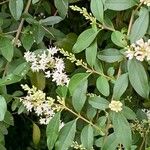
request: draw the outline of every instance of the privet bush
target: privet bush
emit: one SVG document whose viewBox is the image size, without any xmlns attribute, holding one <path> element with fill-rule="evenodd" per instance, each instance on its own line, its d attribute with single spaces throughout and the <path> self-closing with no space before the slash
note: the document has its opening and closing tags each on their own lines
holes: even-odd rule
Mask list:
<svg viewBox="0 0 150 150">
<path fill-rule="evenodd" d="M 69 149 L 90 150 L 150 150 L 150 107 L 149 96 L 150 86 L 149 82 L 150 60 L 150 39 L 149 12 L 150 0 L 5 0 L 1 0 L 0 5 L 0 72 L 1 76 L 0 81 L 0 150 L 47 150 L 65 150 Z"/>
</svg>

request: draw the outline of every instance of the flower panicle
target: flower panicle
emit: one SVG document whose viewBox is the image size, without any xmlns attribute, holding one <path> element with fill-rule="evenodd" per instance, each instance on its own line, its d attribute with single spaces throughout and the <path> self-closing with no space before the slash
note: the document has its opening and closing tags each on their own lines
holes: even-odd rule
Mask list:
<svg viewBox="0 0 150 150">
<path fill-rule="evenodd" d="M 33 72 L 37 72 L 41 71 L 44 72 L 46 78 L 50 78 L 51 77 L 53 82 L 56 82 L 57 85 L 68 85 L 69 81 L 69 79 L 65 71 L 65 66 L 64 62 L 62 58 L 59 58 L 54 55 L 60 50 L 55 47 L 50 47 L 50 48 L 40 54 L 35 54 L 35 52 L 31 52 L 29 51 L 25 52 L 24 56 L 25 60 L 31 64 L 31 69 Z"/>
</svg>

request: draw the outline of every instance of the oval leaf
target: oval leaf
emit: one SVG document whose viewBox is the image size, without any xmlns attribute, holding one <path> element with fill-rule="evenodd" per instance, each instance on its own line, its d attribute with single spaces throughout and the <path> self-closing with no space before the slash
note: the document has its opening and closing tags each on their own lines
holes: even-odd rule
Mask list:
<svg viewBox="0 0 150 150">
<path fill-rule="evenodd" d="M 99 59 L 109 63 L 113 63 L 119 61 L 121 61 L 123 59 L 123 55 L 119 52 L 119 50 L 112 48 L 108 48 L 110 49 L 106 49 L 102 51 L 101 50 L 98 54 L 98 57 Z"/>
<path fill-rule="evenodd" d="M 119 11 L 125 10 L 130 8 L 136 5 L 136 1 L 134 0 L 106 0 L 105 2 L 105 6 L 109 9 Z"/>
<path fill-rule="evenodd" d="M 53 25 L 58 23 L 63 20 L 62 19 L 62 18 L 58 16 L 51 16 L 45 19 L 40 20 L 40 23 L 43 25 L 47 25 L 45 26 L 49 25 Z"/>
<path fill-rule="evenodd" d="M 34 122 L 33 125 L 33 133 L 32 137 L 33 139 L 33 143 L 36 145 L 38 145 L 40 141 L 41 133 L 39 128 Z"/>
<path fill-rule="evenodd" d="M 21 16 L 23 9 L 23 0 L 9 0 L 9 8 L 12 15 L 15 19 L 15 20 L 19 20 Z"/>
<path fill-rule="evenodd" d="M 86 100 L 86 95 L 88 83 L 88 81 L 89 80 L 86 79 L 82 80 L 78 86 L 77 86 L 75 91 L 73 92 L 72 101 L 74 107 L 77 112 L 80 112 L 84 105 Z"/>
<path fill-rule="evenodd" d="M 120 75 L 120 77 L 116 80 L 113 91 L 113 97 L 115 100 L 119 100 L 120 98 L 126 90 L 128 86 L 128 74 L 127 73 L 125 74 Z"/>
<path fill-rule="evenodd" d="M 0 121 L 3 121 L 7 110 L 7 104 L 4 98 L 5 97 L 0 96 Z"/>
<path fill-rule="evenodd" d="M 86 59 L 88 64 L 89 64 L 92 68 L 94 64 L 95 64 L 97 52 L 97 41 L 95 40 L 86 50 Z"/>
<path fill-rule="evenodd" d="M 104 110 L 107 108 L 108 108 L 109 104 L 109 102 L 105 99 L 101 97 L 97 96 L 93 97 L 90 97 L 89 100 L 89 104 L 93 107 L 97 109 Z"/>
<path fill-rule="evenodd" d="M 59 112 L 57 113 L 56 113 L 52 119 L 50 121 L 46 129 L 47 141 L 47 145 L 49 150 L 52 150 L 57 139 L 59 134 L 60 120 L 60 112 Z"/>
<path fill-rule="evenodd" d="M 58 141 L 57 141 L 55 146 L 55 150 L 67 150 L 71 145 L 74 139 L 76 130 L 76 120 L 72 120 L 74 121 L 71 121 L 64 125 L 64 126 L 61 130 L 59 134 Z"/>
<path fill-rule="evenodd" d="M 3 56 L 6 60 L 10 62 L 12 60 L 14 52 L 14 47 L 13 49 L 12 41 L 6 37 L 0 37 L 0 50 Z"/>
<path fill-rule="evenodd" d="M 91 150 L 93 146 L 94 137 L 92 136 L 94 136 L 93 133 L 93 127 L 92 129 L 91 125 L 88 125 L 84 127 L 81 133 L 81 140 L 82 144 L 87 150 Z"/>
<path fill-rule="evenodd" d="M 68 10 L 68 0 L 54 0 L 54 2 L 59 14 L 62 18 L 65 18 L 67 14 Z"/>
<path fill-rule="evenodd" d="M 112 39 L 113 43 L 120 47 L 124 47 L 123 48 L 127 46 L 127 43 L 126 38 L 124 34 L 118 31 L 114 31 L 111 36 L 111 41 Z"/>
<path fill-rule="evenodd" d="M 102 23 L 103 22 L 103 18 L 104 14 L 103 4 L 102 0 L 91 0 L 91 10 L 93 14 L 96 18 L 96 19 Z"/>
<path fill-rule="evenodd" d="M 108 81 L 105 77 L 101 76 L 97 79 L 96 84 L 96 86 L 100 93 L 101 93 L 105 96 L 109 96 L 110 90 L 108 89 L 110 89 Z"/>
<path fill-rule="evenodd" d="M 129 79 L 132 86 L 138 94 L 144 98 L 148 99 L 149 95 L 149 88 L 147 75 L 143 66 L 144 65 L 140 64 L 142 63 L 134 59 L 128 61 L 128 65 Z"/>
<path fill-rule="evenodd" d="M 145 35 L 147 30 L 149 26 L 149 10 L 143 7 L 142 7 L 140 11 L 139 16 L 134 23 L 131 30 L 130 39 L 131 43 L 133 43 L 140 39 L 141 38 Z"/>
<path fill-rule="evenodd" d="M 96 37 L 98 33 L 99 32 L 95 30 L 91 28 L 92 29 L 88 29 L 81 33 L 78 38 L 74 46 L 73 47 L 73 51 L 74 53 L 78 53 L 82 51 L 88 47 L 94 40 Z"/>
<path fill-rule="evenodd" d="M 69 86 L 69 90 L 70 92 L 72 96 L 73 94 L 73 93 L 77 87 L 80 83 L 81 82 L 88 78 L 89 74 L 87 73 L 79 73 L 75 74 L 73 77 L 72 76 L 70 81 L 69 84 L 68 88 Z"/>
</svg>

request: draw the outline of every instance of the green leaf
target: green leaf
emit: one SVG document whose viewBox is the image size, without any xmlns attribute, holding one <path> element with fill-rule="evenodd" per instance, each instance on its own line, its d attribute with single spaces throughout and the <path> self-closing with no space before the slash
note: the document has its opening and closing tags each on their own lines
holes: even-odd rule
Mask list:
<svg viewBox="0 0 150 150">
<path fill-rule="evenodd" d="M 62 19 L 62 18 L 58 16 L 51 16 L 45 19 L 41 19 L 40 22 L 41 24 L 46 26 L 51 25 L 53 25 L 58 23 L 63 20 Z"/>
<path fill-rule="evenodd" d="M 89 64 L 92 68 L 94 64 L 95 64 L 97 52 L 97 41 L 95 40 L 86 50 L 86 59 L 88 64 Z"/>
<path fill-rule="evenodd" d="M 93 146 L 94 137 L 93 132 L 93 127 L 92 129 L 91 125 L 88 125 L 84 127 L 81 133 L 81 140 L 82 144 L 87 150 L 91 150 Z"/>
<path fill-rule="evenodd" d="M 113 97 L 115 100 L 119 100 L 120 98 L 126 90 L 128 86 L 128 73 L 126 73 L 119 76 L 119 77 L 115 82 L 114 88 L 113 91 Z"/>
<path fill-rule="evenodd" d="M 81 111 L 85 103 L 86 99 L 86 94 L 87 90 L 88 82 L 87 78 L 81 81 L 80 82 L 73 93 L 72 100 L 73 105 L 76 111 L 79 112 Z"/>
<path fill-rule="evenodd" d="M 93 107 L 97 109 L 104 110 L 107 108 L 108 108 L 109 104 L 109 102 L 105 99 L 99 96 L 94 96 L 96 97 L 90 97 L 89 100 L 89 104 Z"/>
<path fill-rule="evenodd" d="M 0 150 L 6 150 L 6 149 L 0 142 Z"/>
<path fill-rule="evenodd" d="M 134 0 L 114 0 L 116 1 L 112 0 L 106 0 L 105 2 L 105 6 L 109 9 L 119 11 L 125 10 L 130 8 L 136 5 L 136 1 Z"/>
<path fill-rule="evenodd" d="M 60 131 L 58 139 L 55 146 L 55 150 L 67 150 L 71 145 L 74 139 L 76 130 L 76 120 L 72 120 L 74 121 L 71 121 L 64 125 L 64 126 Z"/>
<path fill-rule="evenodd" d="M 109 96 L 110 92 L 110 89 L 108 81 L 105 77 L 101 76 L 97 79 L 96 84 L 96 86 L 100 93 L 101 93 L 105 96 Z"/>
<path fill-rule="evenodd" d="M 124 34 L 118 31 L 114 31 L 111 36 L 111 41 L 112 39 L 113 43 L 120 47 L 124 47 L 123 48 L 127 46 L 127 43 L 126 38 Z"/>
<path fill-rule="evenodd" d="M 118 142 L 118 144 L 124 144 L 122 145 L 126 148 L 124 149 L 130 149 L 130 148 L 132 144 L 132 138 L 131 129 L 129 124 L 127 120 L 122 113 L 120 113 L 112 112 L 111 115 L 111 117 L 114 129 L 114 132 L 116 136 L 116 138 Z"/>
<path fill-rule="evenodd" d="M 85 49 L 93 42 L 97 35 L 99 31 L 95 31 L 95 30 L 91 28 L 89 29 L 88 29 L 81 33 L 78 38 L 74 46 L 73 45 L 73 49 L 72 49 L 74 53 L 79 53 Z"/>
<path fill-rule="evenodd" d="M 47 141 L 47 145 L 49 150 L 52 150 L 57 139 L 59 134 L 60 120 L 60 112 L 59 112 L 57 113 L 56 113 L 52 119 L 50 121 L 46 129 Z"/>
<path fill-rule="evenodd" d="M 6 37 L 0 37 L 0 50 L 3 56 L 7 61 L 11 62 L 12 58 L 13 58 L 14 50 L 12 43 L 12 41 Z"/>
<path fill-rule="evenodd" d="M 110 134 L 107 138 L 106 141 L 102 147 L 102 150 L 116 150 L 116 149 L 118 145 L 118 139 L 116 137 L 115 133 Z"/>
<path fill-rule="evenodd" d="M 77 87 L 80 83 L 81 82 L 88 78 L 89 74 L 87 73 L 78 73 L 76 74 L 72 77 L 71 78 L 69 84 L 68 88 L 69 86 L 69 90 L 70 92 L 72 96 L 74 92 Z"/>
<path fill-rule="evenodd" d="M 35 25 L 33 27 L 33 35 L 36 42 L 38 44 L 42 41 L 45 34 L 45 32 L 41 25 L 39 24 Z"/>
<path fill-rule="evenodd" d="M 34 42 L 34 37 L 32 32 L 31 31 L 29 32 L 28 33 L 25 29 L 24 34 L 23 33 L 21 37 L 21 41 L 23 45 L 23 46 L 26 50 L 30 50 Z"/>
<path fill-rule="evenodd" d="M 131 29 L 130 39 L 131 43 L 133 43 L 140 39 L 141 38 L 145 35 L 147 30 L 149 26 L 149 10 L 144 7 L 142 7 L 140 11 L 139 16 L 135 21 Z"/>
<path fill-rule="evenodd" d="M 0 96 L 0 121 L 3 121 L 7 110 L 7 104 L 3 96 Z"/>
<path fill-rule="evenodd" d="M 12 114 L 8 111 L 6 111 L 5 116 L 3 122 L 7 123 L 6 124 L 14 126 L 14 119 Z"/>
<path fill-rule="evenodd" d="M 68 0 L 54 0 L 54 2 L 59 14 L 62 18 L 65 18 L 67 14 L 68 10 Z"/>
<path fill-rule="evenodd" d="M 110 49 L 106 49 L 104 50 L 99 52 L 98 54 L 98 58 L 103 61 L 110 63 L 118 62 L 122 60 L 123 59 L 123 55 L 119 52 L 119 50 L 112 48 L 108 48 Z"/>
<path fill-rule="evenodd" d="M 38 145 L 40 141 L 41 133 L 40 129 L 34 122 L 33 124 L 33 135 L 32 133 L 33 143 L 36 145 Z"/>
<path fill-rule="evenodd" d="M 136 115 L 133 110 L 132 110 L 128 107 L 127 106 L 123 106 L 123 108 L 122 112 L 125 117 L 130 120 L 135 120 L 136 119 Z"/>
<path fill-rule="evenodd" d="M 23 0 L 9 0 L 9 8 L 12 15 L 16 20 L 19 20 L 21 16 L 23 9 Z"/>
<path fill-rule="evenodd" d="M 93 14 L 96 18 L 96 19 L 102 23 L 103 21 L 104 13 L 103 4 L 102 0 L 91 0 L 91 10 Z"/>
<path fill-rule="evenodd" d="M 128 62 L 128 67 L 129 79 L 132 86 L 138 94 L 144 98 L 148 99 L 149 95 L 149 88 L 147 75 L 143 66 L 144 65 L 140 64 L 142 63 L 134 59 L 130 60 Z"/>
<path fill-rule="evenodd" d="M 68 91 L 68 90 L 67 86 L 58 86 L 57 90 L 56 88 L 56 94 L 57 92 L 58 96 L 65 98 L 66 98 Z"/>
</svg>

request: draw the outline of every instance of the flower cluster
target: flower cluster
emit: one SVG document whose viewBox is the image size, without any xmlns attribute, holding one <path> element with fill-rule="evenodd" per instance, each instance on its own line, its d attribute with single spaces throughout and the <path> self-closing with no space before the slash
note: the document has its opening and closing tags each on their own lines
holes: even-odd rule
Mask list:
<svg viewBox="0 0 150 150">
<path fill-rule="evenodd" d="M 150 39 L 146 42 L 145 43 L 143 39 L 139 39 L 141 40 L 135 41 L 137 42 L 132 44 L 132 45 L 127 48 L 128 49 L 125 53 L 127 58 L 129 59 L 133 59 L 135 57 L 136 59 L 140 61 L 145 61 L 143 60 L 149 61 L 150 59 Z"/>
<path fill-rule="evenodd" d="M 109 108 L 113 111 L 118 112 L 122 111 L 122 103 L 119 101 L 112 100 L 110 104 L 109 103 Z"/>
<path fill-rule="evenodd" d="M 83 7 L 81 8 L 77 6 L 70 6 L 70 7 L 72 10 L 80 12 L 80 14 L 84 14 L 82 15 L 84 16 L 86 20 L 90 20 L 92 25 L 94 23 L 96 22 L 96 18 L 93 17 L 91 13 L 88 13 L 86 8 Z"/>
<path fill-rule="evenodd" d="M 20 98 L 20 100 L 23 104 L 27 110 L 28 111 L 30 112 L 34 110 L 34 112 L 38 115 L 36 116 L 40 116 L 40 120 L 39 120 L 41 124 L 48 124 L 52 117 L 53 117 L 55 113 L 54 111 L 59 111 L 61 108 L 60 107 L 55 105 L 54 103 L 54 99 L 50 97 L 46 97 L 45 93 L 42 92 L 44 91 L 39 90 L 35 87 L 29 88 L 29 86 L 27 85 L 21 85 L 24 90 L 27 91 L 27 96 L 22 98 Z"/>
<path fill-rule="evenodd" d="M 56 82 L 57 85 L 61 85 L 68 84 L 69 80 L 69 79 L 64 70 L 65 68 L 64 62 L 62 58 L 59 58 L 54 55 L 57 54 L 58 50 L 56 47 L 52 47 L 48 49 L 41 54 L 37 54 L 37 55 L 33 52 L 28 51 L 26 52 L 25 52 L 24 56 L 27 62 L 31 63 L 31 68 L 33 72 L 37 72 L 42 71 L 45 73 L 45 77 L 48 78 L 52 77 L 52 81 Z"/>
<path fill-rule="evenodd" d="M 150 5 L 150 0 L 140 0 L 141 3 L 143 3 L 149 7 Z"/>
</svg>

